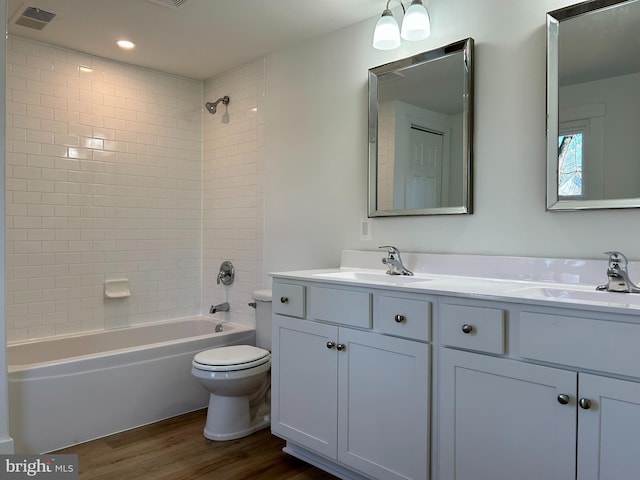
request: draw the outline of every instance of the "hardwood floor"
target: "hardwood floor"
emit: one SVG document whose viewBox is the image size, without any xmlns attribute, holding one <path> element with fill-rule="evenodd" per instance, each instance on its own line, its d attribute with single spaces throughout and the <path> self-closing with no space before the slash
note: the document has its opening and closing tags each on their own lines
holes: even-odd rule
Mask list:
<svg viewBox="0 0 640 480">
<path fill-rule="evenodd" d="M 224 442 L 208 441 L 202 434 L 207 410 L 198 411 L 132 430 L 57 451 L 61 454 L 79 454 L 79 480 L 196 480 L 200 479 L 217 480 L 337 480 L 333 476 L 281 452 L 285 441 L 273 436 L 267 428 L 246 438 Z"/>
</svg>

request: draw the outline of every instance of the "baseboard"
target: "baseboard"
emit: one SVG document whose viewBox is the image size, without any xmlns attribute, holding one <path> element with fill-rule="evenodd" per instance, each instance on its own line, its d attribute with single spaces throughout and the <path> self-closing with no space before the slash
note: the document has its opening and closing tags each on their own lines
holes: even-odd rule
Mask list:
<svg viewBox="0 0 640 480">
<path fill-rule="evenodd" d="M 289 442 L 286 445 L 283 449 L 284 452 L 306 462 L 319 468 L 343 480 L 370 480 L 369 478 L 361 475 L 338 464 L 331 460 L 316 454 L 296 444 Z"/>
</svg>

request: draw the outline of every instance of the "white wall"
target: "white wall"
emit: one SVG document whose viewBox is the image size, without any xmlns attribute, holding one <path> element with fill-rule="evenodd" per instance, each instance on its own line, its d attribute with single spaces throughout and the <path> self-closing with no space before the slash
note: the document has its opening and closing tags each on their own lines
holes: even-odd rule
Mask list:
<svg viewBox="0 0 640 480">
<path fill-rule="evenodd" d="M 432 37 L 416 44 L 405 43 L 395 52 L 379 52 L 370 47 L 376 17 L 320 39 L 272 55 L 267 58 L 266 257 L 268 271 L 336 266 L 341 248 L 375 249 L 380 244 L 394 244 L 404 251 L 602 258 L 602 251 L 618 248 L 637 260 L 640 256 L 638 210 L 565 212 L 545 212 L 545 13 L 576 2 L 555 0 L 534 1 L 528 0 L 434 0 L 427 2 L 432 22 Z M 366 216 L 367 148 L 367 72 L 369 68 L 468 37 L 475 38 L 475 144 L 474 215 L 371 219 L 373 241 L 359 241 L 359 219 Z"/>
<path fill-rule="evenodd" d="M 203 217 L 202 290 L 203 312 L 207 312 L 210 305 L 230 301 L 232 311 L 222 315 L 232 321 L 250 326 L 255 326 L 255 311 L 247 305 L 252 299 L 253 290 L 261 288 L 264 276 L 264 204 L 263 200 L 264 180 L 264 60 L 259 60 L 204 82 L 204 101 L 213 101 L 226 95 L 231 98 L 227 107 L 219 103 L 216 114 L 204 113 L 203 124 Z M 230 286 L 218 285 L 216 280 L 220 265 L 224 260 L 230 260 L 234 265 L 236 274 L 234 283 Z"/>
</svg>

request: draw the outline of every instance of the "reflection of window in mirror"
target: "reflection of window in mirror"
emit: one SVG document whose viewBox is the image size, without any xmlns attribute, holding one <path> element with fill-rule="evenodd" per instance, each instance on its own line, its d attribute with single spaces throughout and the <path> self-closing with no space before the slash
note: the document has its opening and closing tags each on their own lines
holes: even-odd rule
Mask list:
<svg viewBox="0 0 640 480">
<path fill-rule="evenodd" d="M 606 171 L 604 167 L 604 129 L 606 114 L 605 104 L 580 104 L 569 107 L 560 108 L 559 114 L 558 169 L 558 198 L 564 200 L 589 200 L 605 198 L 605 186 L 607 179 Z M 561 139 L 566 140 L 563 146 Z"/>
<path fill-rule="evenodd" d="M 583 184 L 582 180 L 583 170 L 583 139 L 585 134 L 584 130 L 574 131 L 562 131 L 558 141 L 559 145 L 558 160 L 558 197 L 565 199 L 581 199 L 583 195 Z"/>
</svg>

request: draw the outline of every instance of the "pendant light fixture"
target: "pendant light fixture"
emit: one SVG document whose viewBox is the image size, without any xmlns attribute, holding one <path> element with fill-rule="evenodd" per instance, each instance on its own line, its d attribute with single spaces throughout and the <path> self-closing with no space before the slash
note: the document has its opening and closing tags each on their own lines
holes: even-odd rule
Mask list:
<svg viewBox="0 0 640 480">
<path fill-rule="evenodd" d="M 412 0 L 409 7 L 406 11 L 404 6 L 400 0 L 396 0 L 402 8 L 404 16 L 401 30 L 389 7 L 391 0 L 387 0 L 386 7 L 374 30 L 373 47 L 380 50 L 391 50 L 397 48 L 401 45 L 401 38 L 410 41 L 418 41 L 426 39 L 430 36 L 430 22 L 429 15 L 424 5 L 422 0 Z"/>
</svg>

